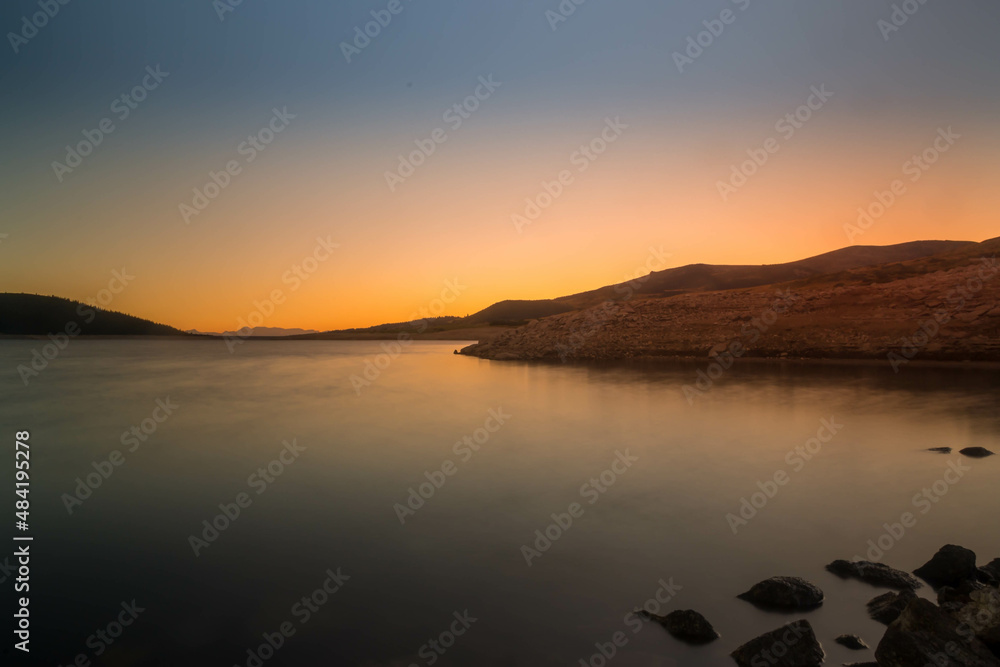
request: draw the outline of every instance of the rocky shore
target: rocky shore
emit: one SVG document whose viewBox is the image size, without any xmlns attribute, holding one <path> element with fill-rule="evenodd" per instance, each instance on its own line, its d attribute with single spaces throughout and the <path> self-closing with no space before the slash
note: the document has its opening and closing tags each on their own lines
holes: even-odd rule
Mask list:
<svg viewBox="0 0 1000 667">
<path fill-rule="evenodd" d="M 826 568 L 843 577 L 857 578 L 873 585 L 902 589 L 875 596 L 867 605 L 869 616 L 888 626 L 874 650 L 874 661 L 851 663 L 855 667 L 1000 667 L 1000 558 L 978 568 L 975 552 L 956 545 L 944 545 L 926 564 L 913 572 L 935 589 L 937 605 L 913 592 L 924 585 L 917 577 L 881 563 L 834 561 Z M 801 618 L 740 644 L 730 655 L 739 667 L 820 667 L 827 657 L 821 641 L 806 618 Z M 822 605 L 827 593 L 800 577 L 776 576 L 758 583 L 748 591 L 736 596 L 763 609 L 780 609 L 807 613 Z M 691 644 L 704 644 L 721 638 L 705 617 L 693 610 L 678 610 L 665 616 L 643 615 L 658 622 L 674 637 Z M 843 633 L 832 640 L 854 651 L 869 651 L 870 647 L 864 638 Z"/>
<path fill-rule="evenodd" d="M 1000 265 L 987 253 L 1000 249 L 1000 241 L 976 245 L 977 251 L 862 269 L 772 286 L 660 297 L 636 297 L 611 301 L 585 309 L 539 319 L 460 350 L 462 354 L 496 360 L 609 360 L 654 357 L 813 359 L 881 359 L 901 365 L 913 360 L 1000 362 Z"/>
</svg>

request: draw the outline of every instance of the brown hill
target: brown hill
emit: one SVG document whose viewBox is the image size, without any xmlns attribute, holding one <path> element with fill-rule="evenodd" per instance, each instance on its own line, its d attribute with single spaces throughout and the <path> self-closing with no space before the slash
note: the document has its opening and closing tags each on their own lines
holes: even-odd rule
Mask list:
<svg viewBox="0 0 1000 667">
<path fill-rule="evenodd" d="M 497 335 L 493 340 L 463 349 L 464 354 L 494 359 L 616 359 L 657 356 L 703 357 L 725 351 L 738 357 L 885 358 L 901 365 L 912 359 L 971 360 L 1000 361 L 1000 270 L 994 258 L 1000 249 L 1000 238 L 977 244 L 960 244 L 943 253 L 905 261 L 839 270 L 769 285 L 713 291 L 692 291 L 672 296 L 638 295 L 628 300 L 606 301 L 581 311 L 555 315 Z M 832 253 L 796 263 L 807 272 L 836 266 L 846 256 Z M 722 272 L 726 280 L 739 280 L 740 271 Z M 866 251 L 846 255 L 857 262 Z M 900 252 L 917 251 L 905 243 Z M 782 275 L 790 265 L 780 265 Z"/>
</svg>

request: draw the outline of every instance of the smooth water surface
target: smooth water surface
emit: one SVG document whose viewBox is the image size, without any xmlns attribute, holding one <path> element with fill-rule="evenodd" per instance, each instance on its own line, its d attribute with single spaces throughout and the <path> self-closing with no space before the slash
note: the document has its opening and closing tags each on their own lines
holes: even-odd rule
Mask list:
<svg viewBox="0 0 1000 667">
<path fill-rule="evenodd" d="M 681 389 L 696 380 L 697 364 L 575 366 L 490 362 L 451 354 L 460 343 L 416 342 L 397 358 L 380 357 L 381 342 L 247 342 L 230 355 L 222 341 L 76 340 L 25 387 L 15 371 L 44 341 L 0 341 L 0 425 L 9 441 L 18 430 L 31 430 L 32 659 L 67 666 L 81 653 L 100 665 L 258 665 L 249 655 L 284 624 L 295 632 L 260 665 L 601 665 L 593 655 L 621 632 L 610 666 L 732 665 L 727 655 L 738 644 L 802 615 L 810 619 L 833 664 L 872 658 L 832 643 L 839 633 L 858 633 L 874 647 L 885 628 L 867 619 L 864 604 L 881 590 L 827 574 L 825 563 L 861 555 L 882 536 L 885 563 L 912 571 L 949 541 L 975 549 L 982 563 L 1000 555 L 995 519 L 1000 493 L 1000 457 L 972 461 L 956 451 L 974 444 L 1000 451 L 999 376 L 995 371 L 847 366 L 744 365 L 732 370 L 690 403 Z M 827 602 L 817 611 L 794 615 L 763 612 L 734 596 L 771 575 L 801 575 L 825 589 Z M 628 613 L 661 591 L 661 580 L 674 588 L 658 612 L 692 608 L 708 616 L 723 637 L 705 648 L 681 645 L 655 624 L 643 625 Z M 195 555 L 191 538 L 243 492 L 250 503 Z M 81 503 L 69 501 L 75 488 L 117 449 L 124 461 Z M 108 626 L 133 599 L 144 610 L 109 646 L 91 635 Z M 350 579 L 307 615 L 301 602 L 338 570 Z M 153 416 L 159 400 L 177 405 L 143 442 L 122 434 Z M 759 481 L 771 495 L 745 524 L 730 519 L 759 488 Z M 574 504 L 578 516 L 547 545 L 536 536 Z M 916 521 L 899 539 L 882 535 L 908 511 Z M 402 508 L 428 477 L 422 506 L 400 519 Z M 4 459 L 4 484 L 13 487 L 13 456 Z M 921 451 L 942 444 L 957 449 L 951 456 Z M 300 452 L 273 463 L 293 440 Z M 539 548 L 529 567 L 523 547 Z M 6 600 L 13 577 L 4 569 Z"/>
</svg>

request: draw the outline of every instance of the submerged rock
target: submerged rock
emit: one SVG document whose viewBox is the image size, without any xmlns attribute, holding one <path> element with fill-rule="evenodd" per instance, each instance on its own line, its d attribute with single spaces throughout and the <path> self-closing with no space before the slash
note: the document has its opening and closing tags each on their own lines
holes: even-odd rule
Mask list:
<svg viewBox="0 0 1000 667">
<path fill-rule="evenodd" d="M 974 458 L 984 458 L 995 454 L 991 451 L 982 447 L 968 447 L 960 450 L 960 453 L 966 456 Z"/>
<path fill-rule="evenodd" d="M 740 667 L 757 667 L 764 664 L 774 667 L 820 667 L 825 659 L 825 652 L 817 639 L 809 622 L 803 619 L 789 624 L 751 640 L 738 648 L 730 654 Z"/>
<path fill-rule="evenodd" d="M 910 602 L 918 596 L 911 590 L 907 589 L 900 592 L 890 592 L 877 596 L 867 603 L 869 615 L 872 619 L 883 624 L 888 625 L 897 619 Z"/>
<path fill-rule="evenodd" d="M 868 649 L 869 647 L 859 636 L 846 634 L 838 636 L 835 640 L 836 642 L 852 650 L 859 650 Z"/>
<path fill-rule="evenodd" d="M 976 564 L 976 556 L 974 552 L 960 546 L 948 544 L 943 547 L 924 565 L 913 572 L 936 588 L 944 586 L 954 586 L 965 580 L 977 578 L 978 570 Z"/>
<path fill-rule="evenodd" d="M 929 601 L 918 598 L 909 603 L 899 618 L 890 625 L 875 652 L 879 667 L 910 667 L 943 664 L 956 667 L 1000 667 L 1000 662 L 981 641 L 963 632 L 958 621 Z"/>
<path fill-rule="evenodd" d="M 908 573 L 892 568 L 881 563 L 876 563 L 868 561 L 856 561 L 836 560 L 826 566 L 827 570 L 843 578 L 853 577 L 870 584 L 902 590 L 909 589 L 913 590 L 922 587 L 921 582 Z"/>
<path fill-rule="evenodd" d="M 673 637 L 686 642 L 699 644 L 711 642 L 720 637 L 719 634 L 703 615 L 693 610 L 676 610 L 664 616 L 648 615 L 653 619 L 660 623 Z"/>
<path fill-rule="evenodd" d="M 799 577 L 780 576 L 767 579 L 756 584 L 748 591 L 737 596 L 739 598 L 763 607 L 774 607 L 788 609 L 809 609 L 814 608 L 822 604 L 824 599 L 823 591 L 811 583 Z"/>
<path fill-rule="evenodd" d="M 952 447 L 934 447 L 926 450 L 932 452 L 948 454 L 952 452 Z"/>
</svg>

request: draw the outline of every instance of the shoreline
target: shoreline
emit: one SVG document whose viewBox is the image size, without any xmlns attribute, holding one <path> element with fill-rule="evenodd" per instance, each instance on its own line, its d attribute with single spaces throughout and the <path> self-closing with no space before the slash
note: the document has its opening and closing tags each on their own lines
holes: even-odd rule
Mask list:
<svg viewBox="0 0 1000 667">
<path fill-rule="evenodd" d="M 497 359 L 465 353 L 458 349 L 454 355 L 483 361 L 548 365 L 583 366 L 679 364 L 694 365 L 713 363 L 715 358 L 705 355 L 684 354 L 672 355 L 641 355 L 630 357 L 618 357 L 566 360 L 538 358 L 533 359 L 523 358 Z M 749 365 L 842 366 L 891 367 L 890 361 L 884 357 L 801 357 L 748 356 L 735 358 L 733 365 Z M 908 361 L 905 365 L 922 368 L 967 369 L 1000 371 L 1000 360 L 921 359 L 916 358 Z M 223 336 L 196 335 L 178 336 L 108 335 L 80 336 L 73 339 L 98 341 L 121 340 L 208 342 L 224 342 Z M 248 337 L 242 342 L 289 342 L 312 343 L 393 340 L 399 336 L 390 334 L 378 334 L 367 336 L 327 338 L 303 337 Z M 415 334 L 409 336 L 413 342 L 422 342 L 479 344 L 476 339 L 460 338 L 430 337 L 426 334 Z M 0 342 L 8 340 L 48 340 L 48 336 L 36 335 L 12 335 L 2 334 Z"/>
</svg>

